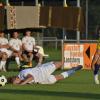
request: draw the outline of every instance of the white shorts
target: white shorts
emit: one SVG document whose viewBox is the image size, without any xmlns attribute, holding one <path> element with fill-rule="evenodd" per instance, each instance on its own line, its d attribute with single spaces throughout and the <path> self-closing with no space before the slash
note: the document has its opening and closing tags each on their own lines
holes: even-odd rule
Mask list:
<svg viewBox="0 0 100 100">
<path fill-rule="evenodd" d="M 44 64 L 40 67 L 41 71 L 41 76 L 38 76 L 41 78 L 42 75 L 42 80 L 38 83 L 43 84 L 52 84 L 56 82 L 56 79 L 54 75 L 51 74 L 56 70 L 55 64 L 54 66 L 53 62 L 49 62 L 49 63 Z"/>
<path fill-rule="evenodd" d="M 8 58 L 12 55 L 12 51 L 4 48 L 1 48 L 0 50 L 1 52 L 5 52 L 7 54 Z"/>
<path fill-rule="evenodd" d="M 56 70 L 55 64 L 54 66 L 53 62 L 49 62 L 51 63 L 47 63 L 40 66 L 42 67 L 29 68 L 31 69 L 26 69 L 20 72 L 18 76 L 21 80 L 24 80 L 27 75 L 29 74 L 33 76 L 34 80 L 32 82 L 36 83 L 45 84 L 52 84 L 56 82 L 56 79 L 54 75 L 51 74 Z"/>
</svg>

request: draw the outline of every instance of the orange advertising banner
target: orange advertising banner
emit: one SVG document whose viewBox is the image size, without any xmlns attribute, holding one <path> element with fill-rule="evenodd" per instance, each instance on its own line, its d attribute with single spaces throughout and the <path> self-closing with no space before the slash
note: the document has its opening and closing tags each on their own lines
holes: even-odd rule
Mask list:
<svg viewBox="0 0 100 100">
<path fill-rule="evenodd" d="M 96 51 L 97 44 L 95 43 L 91 43 L 77 44 L 71 44 L 65 43 L 64 46 L 64 54 L 63 52 L 64 60 L 64 69 L 66 69 L 74 67 L 78 65 L 83 65 L 84 69 L 91 69 L 91 66 L 92 60 Z"/>
<path fill-rule="evenodd" d="M 88 44 L 84 44 L 84 56 L 83 54 L 84 60 L 84 65 L 85 69 L 91 69 L 91 66 L 92 60 L 96 51 L 97 45 L 96 43 L 90 43 L 92 44 L 86 43 Z"/>
</svg>

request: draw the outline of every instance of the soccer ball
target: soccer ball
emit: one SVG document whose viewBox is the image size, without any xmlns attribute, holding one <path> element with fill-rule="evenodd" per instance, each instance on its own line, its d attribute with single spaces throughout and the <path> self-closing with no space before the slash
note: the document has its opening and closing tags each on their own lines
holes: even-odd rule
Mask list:
<svg viewBox="0 0 100 100">
<path fill-rule="evenodd" d="M 7 80 L 5 76 L 3 74 L 0 78 L 0 86 L 5 86 L 5 85 L 7 82 Z"/>
</svg>

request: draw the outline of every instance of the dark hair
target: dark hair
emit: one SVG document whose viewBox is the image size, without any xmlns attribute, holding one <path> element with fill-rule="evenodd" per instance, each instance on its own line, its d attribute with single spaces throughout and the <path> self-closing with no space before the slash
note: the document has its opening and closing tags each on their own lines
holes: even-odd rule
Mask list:
<svg viewBox="0 0 100 100">
<path fill-rule="evenodd" d="M 19 31 L 15 29 L 14 28 L 11 32 L 11 38 L 13 38 L 14 33 Z"/>
<path fill-rule="evenodd" d="M 26 36 L 26 32 L 30 32 L 32 31 L 28 29 L 27 28 L 23 34 L 23 36 Z"/>
<path fill-rule="evenodd" d="M 8 77 L 7 79 L 7 83 L 13 83 L 14 79 L 15 81 L 16 76 L 12 76 L 14 77 Z"/>
</svg>

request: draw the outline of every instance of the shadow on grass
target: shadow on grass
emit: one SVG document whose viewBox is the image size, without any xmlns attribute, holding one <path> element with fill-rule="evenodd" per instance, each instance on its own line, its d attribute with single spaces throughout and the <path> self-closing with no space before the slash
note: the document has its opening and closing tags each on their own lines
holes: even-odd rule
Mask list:
<svg viewBox="0 0 100 100">
<path fill-rule="evenodd" d="M 14 94 L 27 95 L 31 95 L 35 96 L 33 95 L 38 96 L 50 96 L 55 97 L 53 96 L 63 97 L 67 97 L 76 98 L 74 97 L 78 98 L 91 99 L 100 99 L 100 94 L 87 93 L 75 92 L 66 92 L 52 91 L 38 90 L 20 90 L 12 89 L 14 90 L 10 89 L 0 89 L 0 94 L 5 93 L 5 94 L 8 93 Z"/>
</svg>

